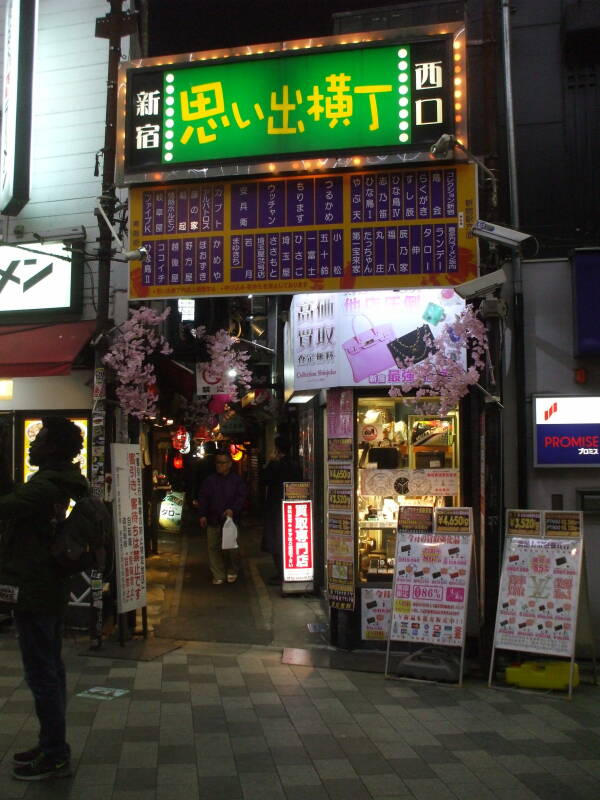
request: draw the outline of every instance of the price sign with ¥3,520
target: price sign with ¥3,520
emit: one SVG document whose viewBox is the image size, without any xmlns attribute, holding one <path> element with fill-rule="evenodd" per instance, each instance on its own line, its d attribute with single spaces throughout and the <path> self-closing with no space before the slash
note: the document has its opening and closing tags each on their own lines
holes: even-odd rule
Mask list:
<svg viewBox="0 0 600 800">
<path fill-rule="evenodd" d="M 542 523 L 543 513 L 541 510 L 519 509 L 508 509 L 506 513 L 506 535 L 515 535 L 537 537 L 543 535 L 542 530 Z"/>
</svg>

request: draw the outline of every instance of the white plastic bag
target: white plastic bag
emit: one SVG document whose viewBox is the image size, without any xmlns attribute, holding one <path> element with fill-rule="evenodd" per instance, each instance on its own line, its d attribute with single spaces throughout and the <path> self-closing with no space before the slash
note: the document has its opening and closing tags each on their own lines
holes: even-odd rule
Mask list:
<svg viewBox="0 0 600 800">
<path fill-rule="evenodd" d="M 234 549 L 238 547 L 237 536 L 238 530 L 236 525 L 231 517 L 227 517 L 222 528 L 222 549 Z"/>
</svg>

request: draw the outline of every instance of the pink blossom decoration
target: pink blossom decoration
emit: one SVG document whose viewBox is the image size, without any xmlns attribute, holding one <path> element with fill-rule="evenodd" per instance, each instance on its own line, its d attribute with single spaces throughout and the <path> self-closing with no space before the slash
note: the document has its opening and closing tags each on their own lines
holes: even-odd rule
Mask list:
<svg viewBox="0 0 600 800">
<path fill-rule="evenodd" d="M 155 416 L 156 411 L 156 378 L 154 366 L 149 358 L 157 352 L 164 355 L 170 354 L 173 350 L 160 332 L 159 327 L 169 314 L 169 307 L 159 314 L 152 309 L 145 307 L 130 311 L 130 318 L 117 328 L 110 348 L 102 360 L 106 364 L 114 370 L 117 380 L 116 392 L 121 408 L 127 413 L 139 419 Z"/>
<path fill-rule="evenodd" d="M 408 357 L 400 366 L 404 367 L 404 382 L 391 388 L 389 392 L 389 396 L 403 396 L 416 389 L 416 397 L 424 400 L 429 397 L 439 397 L 440 403 L 436 412 L 443 416 L 450 410 L 456 407 L 460 399 L 468 393 L 470 386 L 478 383 L 480 374 L 485 365 L 484 360 L 488 351 L 487 335 L 485 325 L 471 305 L 467 305 L 464 311 L 452 322 L 444 325 L 439 335 L 429 340 L 428 344 L 433 350 L 424 361 L 416 363 Z M 472 364 L 465 370 L 464 365 L 464 351 L 468 346 Z"/>
<path fill-rule="evenodd" d="M 206 334 L 204 325 L 196 328 L 197 339 L 204 339 L 210 359 L 207 369 L 208 377 L 213 380 L 221 383 L 221 393 L 229 396 L 232 402 L 238 400 L 238 386 L 246 390 L 250 388 L 252 380 L 252 373 L 246 365 L 250 357 L 250 353 L 235 348 L 239 343 L 239 338 L 230 335 L 225 329 L 220 329 L 213 335 Z"/>
</svg>

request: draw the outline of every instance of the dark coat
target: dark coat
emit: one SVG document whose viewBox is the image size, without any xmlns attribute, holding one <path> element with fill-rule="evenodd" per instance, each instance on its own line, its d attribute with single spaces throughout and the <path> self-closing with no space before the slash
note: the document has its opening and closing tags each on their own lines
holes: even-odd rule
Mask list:
<svg viewBox="0 0 600 800">
<path fill-rule="evenodd" d="M 207 517 L 209 525 L 221 525 L 224 520 L 224 510 L 231 509 L 234 513 L 233 520 L 239 525 L 241 514 L 245 507 L 248 495 L 248 486 L 242 477 L 232 471 L 225 475 L 214 473 L 208 476 L 201 484 L 198 496 L 198 517 Z"/>
<path fill-rule="evenodd" d="M 16 610 L 38 614 L 59 615 L 66 611 L 69 577 L 65 578 L 59 571 L 50 550 L 53 531 L 52 521 L 60 507 L 65 508 L 71 499 L 77 500 L 89 492 L 89 485 L 76 464 L 59 463 L 42 467 L 27 483 L 16 485 L 13 490 L 0 496 L 0 600 L 12 595 L 10 587 L 18 587 Z"/>
<path fill-rule="evenodd" d="M 261 546 L 264 551 L 277 555 L 282 553 L 282 514 L 283 484 L 287 482 L 302 481 L 302 473 L 299 465 L 286 456 L 278 460 L 270 460 L 263 470 L 262 479 L 265 494 L 264 519 L 264 528 Z"/>
</svg>

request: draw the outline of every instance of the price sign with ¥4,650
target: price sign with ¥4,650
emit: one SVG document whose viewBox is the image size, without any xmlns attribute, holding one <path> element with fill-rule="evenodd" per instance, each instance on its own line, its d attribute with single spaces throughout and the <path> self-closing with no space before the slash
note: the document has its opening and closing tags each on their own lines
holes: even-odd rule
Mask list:
<svg viewBox="0 0 600 800">
<path fill-rule="evenodd" d="M 448 533 L 463 534 L 472 532 L 472 510 L 470 507 L 460 508 L 451 508 L 439 507 L 435 509 L 434 520 L 434 531 L 440 533 Z"/>
</svg>

